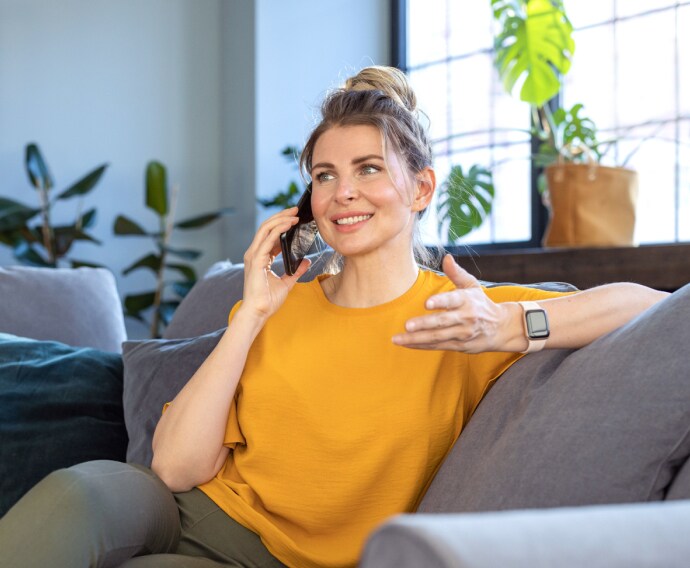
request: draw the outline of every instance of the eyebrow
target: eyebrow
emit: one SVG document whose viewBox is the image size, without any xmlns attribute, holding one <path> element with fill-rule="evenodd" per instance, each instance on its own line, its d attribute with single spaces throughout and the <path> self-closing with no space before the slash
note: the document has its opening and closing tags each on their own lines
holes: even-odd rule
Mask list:
<svg viewBox="0 0 690 568">
<path fill-rule="evenodd" d="M 382 156 L 375 154 L 370 154 L 360 157 L 354 158 L 351 162 L 352 165 L 356 165 L 373 159 L 377 159 L 381 161 L 384 161 Z M 325 168 L 334 168 L 334 164 L 325 162 L 321 162 L 312 166 L 312 171 L 315 169 L 320 167 Z"/>
</svg>

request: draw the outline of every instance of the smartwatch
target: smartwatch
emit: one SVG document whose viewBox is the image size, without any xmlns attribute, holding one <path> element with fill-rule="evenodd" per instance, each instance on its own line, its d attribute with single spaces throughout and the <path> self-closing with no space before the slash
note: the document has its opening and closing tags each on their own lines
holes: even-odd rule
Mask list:
<svg viewBox="0 0 690 568">
<path fill-rule="evenodd" d="M 550 333 L 548 318 L 545 310 L 539 306 L 536 302 L 518 302 L 522 308 L 524 313 L 524 324 L 526 337 L 528 340 L 528 348 L 521 353 L 537 352 L 543 348 Z"/>
</svg>

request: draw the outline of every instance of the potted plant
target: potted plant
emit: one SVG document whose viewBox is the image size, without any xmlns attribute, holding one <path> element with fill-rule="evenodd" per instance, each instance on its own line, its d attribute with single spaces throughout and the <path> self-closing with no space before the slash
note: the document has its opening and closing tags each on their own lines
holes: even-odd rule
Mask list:
<svg viewBox="0 0 690 568">
<path fill-rule="evenodd" d="M 550 215 L 549 227 L 543 242 L 545 246 L 592 246 L 632 244 L 637 186 L 637 174 L 626 168 L 607 168 L 599 164 L 606 143 L 598 142 L 594 122 L 579 115 L 583 105 L 575 105 L 570 109 L 554 107 L 552 100 L 560 90 L 563 76 L 569 71 L 575 48 L 571 26 L 561 0 L 492 0 L 493 15 L 500 29 L 495 38 L 495 65 L 507 93 L 519 92 L 519 98 L 530 105 L 532 113 L 530 133 L 540 141 L 540 147 L 534 158 L 535 164 L 545 168 L 545 175 L 539 178 L 539 188 Z M 467 232 L 480 224 L 491 210 L 494 191 L 479 192 L 483 199 L 476 199 L 477 185 L 471 177 L 464 177 L 456 168 L 441 189 L 440 214 L 442 222 L 464 214 L 457 208 L 445 206 L 450 192 L 463 196 L 452 201 L 471 213 L 475 223 Z M 491 178 L 484 174 L 485 181 L 492 182 Z M 467 171 L 477 171 L 476 166 Z"/>
<path fill-rule="evenodd" d="M 54 225 L 52 221 L 52 210 L 58 202 L 77 197 L 81 198 L 91 191 L 101 178 L 108 165 L 102 164 L 56 195 L 53 195 L 54 181 L 46 162 L 37 144 L 29 143 L 25 150 L 25 168 L 31 185 L 38 193 L 39 203 L 37 207 L 28 206 L 12 199 L 0 197 L 0 244 L 11 247 L 15 259 L 20 263 L 42 267 L 59 267 L 62 260 L 68 260 L 71 267 L 88 266 L 97 266 L 91 263 L 67 258 L 71 248 L 76 241 L 87 241 L 97 244 L 102 244 L 86 231 L 94 225 L 96 218 L 96 208 L 82 212 L 80 203 L 74 223 L 64 225 Z"/>
<path fill-rule="evenodd" d="M 180 249 L 170 245 L 174 229 L 189 230 L 201 228 L 232 212 L 233 208 L 225 208 L 180 221 L 174 220 L 178 193 L 178 189 L 175 185 L 169 195 L 167 179 L 167 171 L 164 165 L 157 161 L 152 161 L 147 164 L 145 180 L 145 205 L 158 216 L 158 230 L 147 231 L 136 222 L 120 214 L 115 220 L 113 230 L 115 235 L 131 237 L 147 237 L 154 242 L 155 251 L 144 255 L 121 272 L 125 276 L 136 270 L 147 269 L 151 271 L 155 279 L 155 288 L 151 291 L 127 295 L 124 300 L 125 315 L 149 325 L 151 338 L 160 338 L 163 329 L 170 321 L 178 305 L 198 279 L 193 266 L 183 261 L 193 261 L 201 256 L 202 251 L 191 249 Z M 146 319 L 145 314 L 150 312 L 150 323 Z M 168 275 L 172 273 L 176 275 L 173 279 Z"/>
</svg>

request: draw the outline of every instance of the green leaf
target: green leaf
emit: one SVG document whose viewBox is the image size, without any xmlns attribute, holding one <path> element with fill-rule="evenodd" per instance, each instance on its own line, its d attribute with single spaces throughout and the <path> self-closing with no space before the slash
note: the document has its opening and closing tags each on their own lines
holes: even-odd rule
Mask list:
<svg viewBox="0 0 690 568">
<path fill-rule="evenodd" d="M 182 230 L 197 228 L 207 225 L 216 220 L 220 217 L 234 212 L 234 208 L 223 208 L 216 212 L 209 213 L 175 223 L 175 227 Z"/>
<path fill-rule="evenodd" d="M 196 282 L 193 280 L 189 280 L 191 281 L 177 282 L 173 283 L 173 289 L 180 297 L 184 298 L 189 292 Z"/>
<path fill-rule="evenodd" d="M 299 162 L 299 157 L 301 153 L 301 149 L 296 146 L 286 146 L 280 153 L 286 158 L 288 162 L 295 164 Z"/>
<path fill-rule="evenodd" d="M 25 227 L 28 220 L 40 213 L 40 209 L 28 207 L 20 203 L 10 199 L 0 197 L 0 231 L 16 230 Z"/>
<path fill-rule="evenodd" d="M 165 216 L 168 212 L 168 204 L 167 175 L 165 166 L 157 161 L 150 161 L 146 170 L 146 206 L 155 211 L 160 216 Z"/>
<path fill-rule="evenodd" d="M 136 261 L 131 265 L 122 271 L 122 274 L 126 276 L 127 275 L 135 270 L 142 268 L 148 268 L 152 270 L 156 275 L 161 267 L 161 257 L 153 253 L 151 253 Z"/>
<path fill-rule="evenodd" d="M 48 190 L 52 188 L 54 184 L 48 167 L 43 158 L 39 148 L 35 143 L 31 143 L 26 146 L 25 157 L 25 166 L 31 185 L 35 188 Z"/>
<path fill-rule="evenodd" d="M 201 256 L 201 251 L 194 250 L 190 249 L 174 249 L 170 247 L 163 247 L 166 252 L 175 256 L 189 260 L 194 260 Z"/>
<path fill-rule="evenodd" d="M 299 198 L 303 192 L 293 180 L 289 185 L 286 191 L 277 193 L 272 199 L 258 199 L 259 203 L 266 207 L 271 207 L 278 206 L 282 208 L 288 208 L 297 205 Z"/>
<path fill-rule="evenodd" d="M 101 242 L 74 226 L 58 226 L 53 228 L 53 232 L 55 245 L 55 253 L 58 258 L 62 257 L 67 254 L 74 241 L 79 240 L 91 241 L 97 244 L 101 244 Z"/>
<path fill-rule="evenodd" d="M 179 301 L 174 300 L 172 301 L 165 301 L 160 303 L 159 310 L 159 314 L 161 319 L 165 325 L 168 325 L 172 319 L 173 315 L 180 303 Z"/>
<path fill-rule="evenodd" d="M 138 317 L 138 313 L 152 306 L 155 299 L 155 292 L 148 292 L 139 294 L 127 295 L 124 300 L 124 305 L 126 309 L 126 314 L 134 316 L 135 313 Z"/>
<path fill-rule="evenodd" d="M 540 106 L 557 94 L 560 88 L 560 76 L 567 74 L 570 68 L 575 46 L 572 36 L 573 28 L 566 15 L 561 2 L 550 0 L 522 0 L 518 2 L 514 0 L 497 0 L 492 3 L 495 18 L 502 24 L 502 30 L 497 36 L 495 42 L 495 63 L 506 91 L 511 93 L 518 81 L 522 80 L 520 99 L 533 105 Z"/>
<path fill-rule="evenodd" d="M 465 175 L 461 166 L 457 165 L 452 168 L 448 178 L 442 185 L 440 189 L 438 208 L 439 219 L 444 223 L 448 223 L 448 241 L 452 242 L 478 228 L 491 212 L 495 192 L 491 171 L 474 164 Z"/>
<path fill-rule="evenodd" d="M 42 255 L 35 250 L 31 244 L 26 241 L 20 241 L 14 246 L 13 253 L 14 258 L 23 263 L 40 267 L 53 267 L 55 266 L 42 257 Z"/>
<path fill-rule="evenodd" d="M 92 171 L 65 190 L 56 197 L 56 200 L 65 200 L 77 195 L 84 195 L 93 189 L 93 188 L 100 179 L 108 165 L 109 164 L 103 164 Z"/>
<path fill-rule="evenodd" d="M 195 270 L 190 266 L 182 264 L 166 264 L 166 268 L 177 271 L 183 275 L 187 280 L 191 280 L 196 281 L 197 277 Z"/>
<path fill-rule="evenodd" d="M 90 228 L 95 222 L 97 214 L 95 208 L 93 208 L 81 215 L 79 222 L 82 228 Z"/>
<path fill-rule="evenodd" d="M 116 235 L 129 236 L 148 236 L 148 233 L 135 222 L 122 215 L 119 215 L 114 222 L 113 230 Z"/>
<path fill-rule="evenodd" d="M 105 268 L 105 266 L 87 261 L 83 261 L 71 259 L 70 262 L 71 267 L 74 268 L 86 267 L 91 268 Z"/>
</svg>

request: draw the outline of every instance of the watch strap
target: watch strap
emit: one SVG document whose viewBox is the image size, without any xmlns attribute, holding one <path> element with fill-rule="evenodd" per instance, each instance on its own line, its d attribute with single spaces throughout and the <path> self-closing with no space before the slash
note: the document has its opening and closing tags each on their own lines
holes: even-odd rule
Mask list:
<svg viewBox="0 0 690 568">
<path fill-rule="evenodd" d="M 527 315 L 528 311 L 540 311 L 546 314 L 545 310 L 537 303 L 533 301 L 518 302 L 523 310 L 523 325 L 526 339 L 528 340 L 528 345 L 527 349 L 521 352 L 526 354 L 540 351 L 544 348 L 548 334 L 542 338 L 531 338 L 528 326 Z"/>
</svg>

